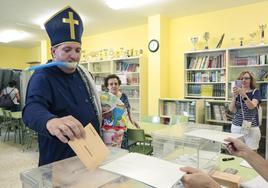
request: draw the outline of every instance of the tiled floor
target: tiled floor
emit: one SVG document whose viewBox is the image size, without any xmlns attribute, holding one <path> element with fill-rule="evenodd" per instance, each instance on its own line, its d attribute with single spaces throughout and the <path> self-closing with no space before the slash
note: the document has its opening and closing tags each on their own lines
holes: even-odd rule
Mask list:
<svg viewBox="0 0 268 188">
<path fill-rule="evenodd" d="M 23 150 L 23 146 L 17 143 L 15 145 L 12 135 L 11 136 L 10 141 L 6 142 L 3 142 L 4 138 L 3 133 L 2 131 L 2 136 L 0 136 L 0 187 L 3 188 L 18 188 L 22 187 L 20 179 L 20 172 L 33 168 L 37 167 L 38 163 L 38 153 L 35 149 L 31 149 L 24 151 Z"/>
</svg>

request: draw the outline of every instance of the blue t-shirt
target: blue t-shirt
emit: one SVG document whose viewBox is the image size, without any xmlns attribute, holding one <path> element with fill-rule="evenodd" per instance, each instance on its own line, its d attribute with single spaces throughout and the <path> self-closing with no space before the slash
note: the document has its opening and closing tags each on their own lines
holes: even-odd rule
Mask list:
<svg viewBox="0 0 268 188">
<path fill-rule="evenodd" d="M 258 113 L 258 112 L 257 108 L 251 109 L 248 108 L 243 100 L 241 98 L 244 115 L 244 119 L 248 121 L 252 122 L 252 126 L 259 126 Z M 243 117 L 242 112 L 240 99 L 240 95 L 236 97 L 236 103 L 235 101 L 236 110 L 237 110 L 234 115 L 234 117 L 232 123 L 233 124 L 237 126 L 241 126 L 242 125 Z M 247 92 L 246 94 L 250 100 L 257 99 L 260 105 L 261 99 L 260 91 L 259 90 L 255 90 L 254 94 L 253 91 Z"/>
<path fill-rule="evenodd" d="M 75 154 L 68 144 L 63 143 L 54 136 L 49 133 L 46 127 L 47 121 L 53 118 L 71 115 L 81 122 L 84 127 L 89 123 L 91 123 L 99 134 L 99 123 L 91 98 L 81 77 L 77 69 L 73 74 L 66 74 L 57 67 L 50 67 L 35 72 L 32 76 L 28 85 L 25 106 L 23 110 L 23 120 L 26 126 L 34 130 L 38 133 L 39 150 L 40 154 L 39 161 L 39 165 L 43 165 L 70 157 L 75 156 Z"/>
</svg>

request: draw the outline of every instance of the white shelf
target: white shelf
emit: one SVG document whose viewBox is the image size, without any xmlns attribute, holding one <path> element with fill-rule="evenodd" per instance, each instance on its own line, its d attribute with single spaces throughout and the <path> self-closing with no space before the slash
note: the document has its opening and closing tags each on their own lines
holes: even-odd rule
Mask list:
<svg viewBox="0 0 268 188">
<path fill-rule="evenodd" d="M 212 99 L 210 98 L 219 99 L 225 99 L 225 97 L 221 97 L 211 96 L 199 96 L 201 95 L 195 96 L 188 96 L 190 95 L 184 97 L 189 98 L 199 98 Z"/>
<path fill-rule="evenodd" d="M 227 68 L 208 68 L 206 69 L 184 69 L 187 71 L 211 71 L 220 70 L 224 70 Z"/>
<path fill-rule="evenodd" d="M 256 83 L 268 83 L 268 81 L 256 81 Z"/>
<path fill-rule="evenodd" d="M 91 72 L 91 74 L 111 74 L 111 72 Z"/>
<path fill-rule="evenodd" d="M 140 100 L 140 98 L 130 97 L 127 99 L 132 100 Z"/>
<path fill-rule="evenodd" d="M 167 115 L 160 115 L 160 117 L 165 118 L 171 118 L 171 116 Z"/>
<path fill-rule="evenodd" d="M 255 49 L 268 47 L 268 45 L 266 44 L 259 44 L 257 45 L 251 46 L 247 46 L 237 47 L 227 48 L 227 50 L 234 51 L 244 50 L 251 49 Z"/>
<path fill-rule="evenodd" d="M 113 61 L 126 60 L 135 60 L 140 58 L 143 56 L 135 56 L 131 57 L 123 57 L 112 59 Z"/>
<path fill-rule="evenodd" d="M 114 72 L 117 74 L 140 74 L 140 72 L 130 72 L 125 71 L 121 72 Z"/>
<path fill-rule="evenodd" d="M 206 119 L 207 122 L 211 122 L 220 123 L 228 124 L 232 124 L 232 122 L 230 121 L 217 120 L 211 119 Z"/>
<path fill-rule="evenodd" d="M 120 85 L 120 87 L 139 87 L 141 85 L 138 84 L 134 84 L 136 85 Z"/>
<path fill-rule="evenodd" d="M 217 103 L 230 103 L 233 101 L 229 100 L 215 100 L 207 99 L 206 102 Z"/>
<path fill-rule="evenodd" d="M 254 67 L 258 68 L 259 67 L 268 67 L 268 64 L 264 64 L 266 65 L 233 65 L 228 67 L 231 68 L 235 68 L 248 67 L 252 67 L 250 68 Z"/>
<path fill-rule="evenodd" d="M 225 82 L 186 82 L 186 84 L 225 84 Z"/>
<path fill-rule="evenodd" d="M 112 59 L 106 59 L 104 60 L 99 60 L 91 61 L 87 62 L 91 64 L 92 63 L 110 63 Z"/>
<path fill-rule="evenodd" d="M 185 52 L 185 54 L 191 54 L 204 53 L 219 52 L 225 52 L 225 49 L 210 49 L 206 50 L 202 50 L 190 51 Z"/>
</svg>

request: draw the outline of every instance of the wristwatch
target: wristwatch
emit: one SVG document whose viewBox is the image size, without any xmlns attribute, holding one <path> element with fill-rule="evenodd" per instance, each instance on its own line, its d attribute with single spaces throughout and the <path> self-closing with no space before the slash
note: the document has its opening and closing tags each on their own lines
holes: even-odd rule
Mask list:
<svg viewBox="0 0 268 188">
<path fill-rule="evenodd" d="M 245 97 L 244 96 L 243 101 L 245 101 L 249 98 Z"/>
</svg>

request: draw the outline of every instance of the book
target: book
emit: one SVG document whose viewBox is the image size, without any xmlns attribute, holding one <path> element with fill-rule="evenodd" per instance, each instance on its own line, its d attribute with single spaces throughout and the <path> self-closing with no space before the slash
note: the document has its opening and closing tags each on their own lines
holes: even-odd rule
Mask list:
<svg viewBox="0 0 268 188">
<path fill-rule="evenodd" d="M 201 96 L 213 96 L 213 85 L 201 85 Z"/>
</svg>

